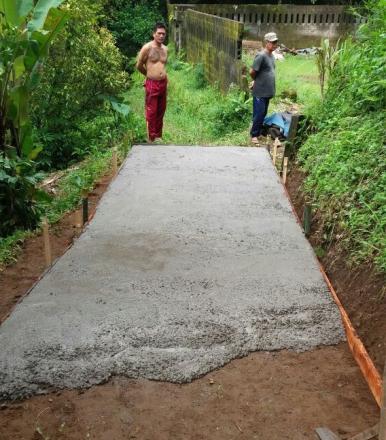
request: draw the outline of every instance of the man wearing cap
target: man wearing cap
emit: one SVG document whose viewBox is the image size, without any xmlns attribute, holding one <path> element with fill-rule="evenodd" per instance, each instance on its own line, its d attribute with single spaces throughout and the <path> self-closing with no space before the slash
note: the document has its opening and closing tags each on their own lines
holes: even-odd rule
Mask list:
<svg viewBox="0 0 386 440">
<path fill-rule="evenodd" d="M 275 64 L 274 57 L 272 53 L 278 46 L 278 38 L 275 32 L 271 32 L 264 35 L 265 45 L 265 49 L 257 54 L 250 70 L 250 74 L 254 82 L 252 91 L 253 99 L 253 121 L 251 131 L 250 130 L 252 144 L 253 143 L 257 145 L 259 142 L 258 138 L 260 135 L 264 119 L 267 113 L 270 99 L 275 95 Z"/>
</svg>

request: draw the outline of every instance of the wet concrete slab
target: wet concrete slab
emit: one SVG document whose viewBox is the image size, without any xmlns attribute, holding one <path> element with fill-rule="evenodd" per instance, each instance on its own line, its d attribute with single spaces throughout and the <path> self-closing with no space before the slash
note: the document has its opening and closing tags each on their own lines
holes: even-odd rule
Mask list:
<svg viewBox="0 0 386 440">
<path fill-rule="evenodd" d="M 0 398 L 16 398 L 44 392 L 53 388 L 82 388 L 105 381 L 114 374 L 181 383 L 190 381 L 252 351 L 289 349 L 304 351 L 320 345 L 333 345 L 344 339 L 339 313 L 331 299 L 311 248 L 295 219 L 283 188 L 265 149 L 231 147 L 135 146 L 118 175 L 102 199 L 94 218 L 74 245 L 51 269 L 0 328 Z"/>
</svg>

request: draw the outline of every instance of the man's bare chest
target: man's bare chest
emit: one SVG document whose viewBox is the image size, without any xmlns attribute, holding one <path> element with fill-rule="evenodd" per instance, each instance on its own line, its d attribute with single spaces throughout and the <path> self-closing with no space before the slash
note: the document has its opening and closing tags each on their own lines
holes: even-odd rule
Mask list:
<svg viewBox="0 0 386 440">
<path fill-rule="evenodd" d="M 164 64 L 166 63 L 167 59 L 167 55 L 165 49 L 161 48 L 154 47 L 150 47 L 149 53 L 148 56 L 148 61 L 152 63 L 155 63 L 160 62 Z"/>
</svg>

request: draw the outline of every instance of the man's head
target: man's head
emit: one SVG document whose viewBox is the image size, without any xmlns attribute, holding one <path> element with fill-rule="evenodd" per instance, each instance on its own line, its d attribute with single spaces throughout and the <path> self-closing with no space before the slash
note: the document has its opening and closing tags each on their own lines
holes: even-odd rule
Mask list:
<svg viewBox="0 0 386 440">
<path fill-rule="evenodd" d="M 166 27 L 164 23 L 158 22 L 154 25 L 153 30 L 153 37 L 154 41 L 158 44 L 163 44 L 165 40 L 166 36 Z"/>
<path fill-rule="evenodd" d="M 273 32 L 268 32 L 270 33 L 265 34 L 264 38 L 265 42 L 265 46 L 267 50 L 267 51 L 272 52 L 277 48 L 278 44 L 278 39 L 277 34 Z"/>
</svg>

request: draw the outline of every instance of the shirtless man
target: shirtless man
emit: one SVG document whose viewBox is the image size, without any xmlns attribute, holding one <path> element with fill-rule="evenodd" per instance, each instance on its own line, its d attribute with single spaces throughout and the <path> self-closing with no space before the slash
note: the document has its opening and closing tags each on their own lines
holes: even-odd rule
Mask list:
<svg viewBox="0 0 386 440">
<path fill-rule="evenodd" d="M 136 67 L 142 74 L 146 76 L 145 85 L 146 94 L 145 103 L 146 118 L 147 122 L 148 140 L 151 142 L 158 138 L 162 137 L 163 118 L 166 108 L 167 84 L 166 64 L 167 60 L 167 47 L 163 44 L 166 37 L 166 26 L 162 23 L 156 23 L 153 30 L 153 40 L 143 46 L 138 55 Z"/>
</svg>

